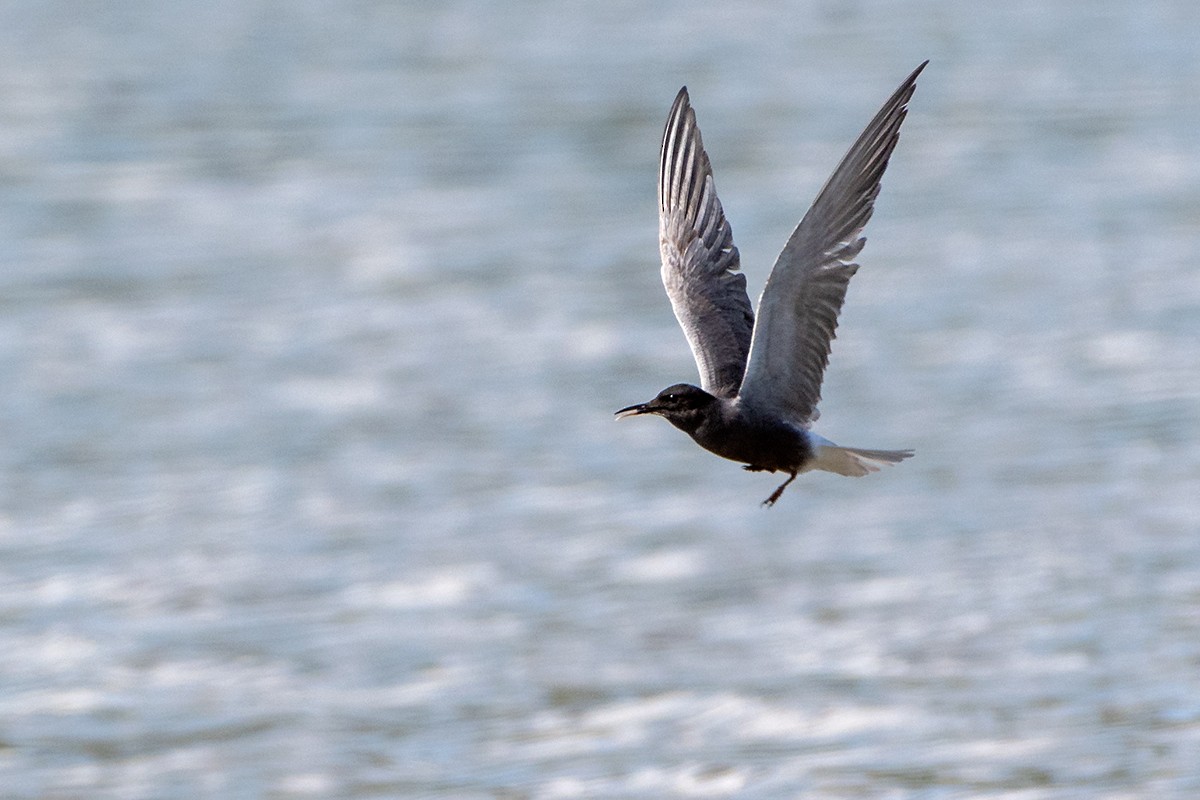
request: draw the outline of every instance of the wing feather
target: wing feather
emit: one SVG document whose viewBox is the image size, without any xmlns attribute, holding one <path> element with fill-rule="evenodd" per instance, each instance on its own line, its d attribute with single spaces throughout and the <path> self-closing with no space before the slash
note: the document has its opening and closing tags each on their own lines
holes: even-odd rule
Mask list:
<svg viewBox="0 0 1200 800">
<path fill-rule="evenodd" d="M 774 266 L 759 301 L 758 314 L 740 397 L 747 405 L 780 413 L 802 425 L 816 418 L 822 380 L 849 281 L 859 267 L 855 260 L 866 242 L 860 235 L 871 216 L 880 188 L 880 182 L 896 143 L 918 75 L 928 62 L 922 63 L 894 92 L 847 153 L 789 239 Z"/>
<path fill-rule="evenodd" d="M 718 396 L 735 397 L 741 384 L 753 330 L 754 318 L 731 229 L 716 193 L 710 162 L 705 150 L 685 86 L 676 97 L 665 127 L 660 155 L 659 188 L 661 277 L 676 317 L 690 345 L 704 390 Z"/>
</svg>

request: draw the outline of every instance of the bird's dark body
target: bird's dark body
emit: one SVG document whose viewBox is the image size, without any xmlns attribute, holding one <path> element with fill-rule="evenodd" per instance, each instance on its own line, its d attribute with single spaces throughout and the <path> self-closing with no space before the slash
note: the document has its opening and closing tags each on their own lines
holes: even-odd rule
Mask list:
<svg viewBox="0 0 1200 800">
<path fill-rule="evenodd" d="M 748 418 L 744 413 L 717 425 L 710 420 L 693 434 L 693 439 L 702 447 L 722 457 L 746 464 L 748 469 L 756 471 L 799 473 L 812 456 L 812 450 L 806 438 L 791 426 L 774 420 Z"/>
<path fill-rule="evenodd" d="M 745 464 L 749 470 L 794 473 L 801 471 L 813 455 L 811 444 L 802 431 L 778 417 L 757 414 L 736 401 L 716 397 L 695 386 L 678 383 L 662 391 L 654 400 L 642 406 L 642 413 L 656 413 L 687 434 L 701 447 L 724 458 Z"/>
</svg>

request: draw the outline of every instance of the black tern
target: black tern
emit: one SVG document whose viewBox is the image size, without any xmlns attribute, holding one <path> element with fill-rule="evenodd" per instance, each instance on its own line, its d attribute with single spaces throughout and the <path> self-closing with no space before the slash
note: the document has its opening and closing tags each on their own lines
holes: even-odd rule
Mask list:
<svg viewBox="0 0 1200 800">
<path fill-rule="evenodd" d="M 662 390 L 653 400 L 616 411 L 616 418 L 650 413 L 662 416 L 711 453 L 745 464 L 746 471 L 787 472 L 789 476 L 763 503 L 771 507 L 798 474 L 818 469 L 856 478 L 913 456 L 913 450 L 882 450 L 841 447 L 810 430 L 819 413 L 820 388 L 848 283 L 859 267 L 855 260 L 866 242 L 861 233 L 869 219 L 918 78 L 928 61 L 917 67 L 886 102 L 846 154 L 792 234 L 775 263 L 759 299 L 757 321 L 750 303 L 736 245 L 715 189 L 710 160 L 704 148 L 686 86 L 679 91 L 670 112 L 661 143 L 659 185 L 661 278 L 677 319 L 689 343 L 700 374 L 701 386 L 679 383 Z"/>
</svg>

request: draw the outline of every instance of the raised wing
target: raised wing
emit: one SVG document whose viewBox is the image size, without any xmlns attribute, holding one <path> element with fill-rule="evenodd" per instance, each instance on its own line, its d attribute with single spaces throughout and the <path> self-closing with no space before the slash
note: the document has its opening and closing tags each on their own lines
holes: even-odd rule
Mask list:
<svg viewBox="0 0 1200 800">
<path fill-rule="evenodd" d="M 715 190 L 710 161 L 704 148 L 685 86 L 676 97 L 665 128 L 660 155 L 659 185 L 661 277 L 676 317 L 685 334 L 699 370 L 702 388 L 716 396 L 735 397 L 741 384 L 753 331 L 754 315 L 745 287 L 745 276 L 739 272 L 739 253 L 733 242 L 732 233 Z"/>
<path fill-rule="evenodd" d="M 849 150 L 791 236 L 777 260 L 761 296 L 741 398 L 748 406 L 776 411 L 803 425 L 815 419 L 823 375 L 847 286 L 859 265 L 853 261 L 866 243 L 859 235 L 871 217 L 883 174 L 897 139 L 917 77 L 928 62 L 924 62 L 900 85 Z"/>
</svg>

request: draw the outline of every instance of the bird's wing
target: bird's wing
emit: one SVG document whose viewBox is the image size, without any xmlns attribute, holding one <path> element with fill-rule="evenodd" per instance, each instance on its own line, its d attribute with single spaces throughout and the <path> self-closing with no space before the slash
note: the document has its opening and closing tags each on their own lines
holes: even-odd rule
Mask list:
<svg viewBox="0 0 1200 800">
<path fill-rule="evenodd" d="M 859 236 L 872 214 L 881 179 L 895 145 L 916 81 L 925 61 L 899 86 L 852 146 L 789 239 L 774 266 L 761 296 L 741 397 L 748 406 L 773 410 L 802 425 L 815 419 L 824 369 L 849 281 L 859 267 L 854 261 L 866 241 Z"/>
<path fill-rule="evenodd" d="M 715 396 L 735 397 L 741 384 L 754 325 L 754 313 L 745 289 L 745 276 L 739 272 L 739 254 L 715 189 L 710 161 L 705 151 L 685 86 L 676 97 L 665 128 L 660 155 L 659 185 L 661 277 L 676 317 L 685 334 L 699 370 L 702 388 Z"/>
</svg>

